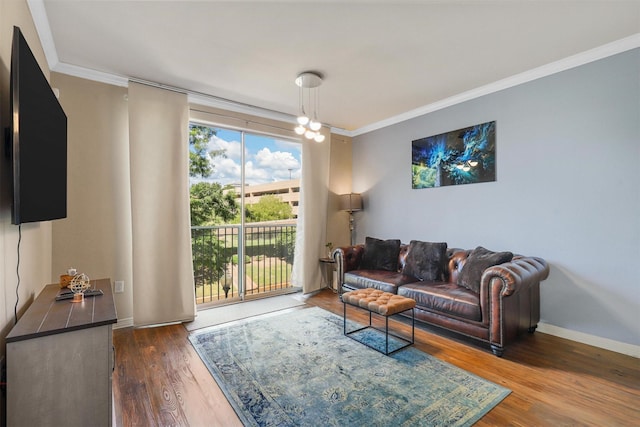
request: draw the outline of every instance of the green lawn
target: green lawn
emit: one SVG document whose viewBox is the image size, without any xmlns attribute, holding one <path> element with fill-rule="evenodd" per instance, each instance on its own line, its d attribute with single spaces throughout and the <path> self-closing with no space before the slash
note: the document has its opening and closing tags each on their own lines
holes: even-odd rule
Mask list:
<svg viewBox="0 0 640 427">
<path fill-rule="evenodd" d="M 248 291 L 252 293 L 267 292 L 271 290 L 286 288 L 290 286 L 290 281 L 292 269 L 292 264 L 283 261 L 279 259 L 259 257 L 254 257 L 258 259 L 246 264 L 245 265 L 245 273 L 254 284 L 254 288 Z M 196 287 L 196 301 L 199 303 L 224 299 L 224 277 L 220 280 L 213 283 L 206 283 L 202 286 Z M 237 293 L 237 289 L 230 289 L 229 296 Z M 230 281 L 229 285 L 233 286 Z"/>
</svg>

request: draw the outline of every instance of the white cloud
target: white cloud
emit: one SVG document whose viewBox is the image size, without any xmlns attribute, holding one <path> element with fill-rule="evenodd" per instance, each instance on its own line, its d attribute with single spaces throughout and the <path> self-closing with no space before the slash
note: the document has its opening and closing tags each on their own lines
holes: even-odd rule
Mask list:
<svg viewBox="0 0 640 427">
<path fill-rule="evenodd" d="M 253 153 L 248 150 L 245 151 L 246 162 L 245 167 L 245 181 L 250 185 L 299 178 L 301 165 L 295 154 L 300 154 L 300 145 L 292 142 L 278 140 L 274 140 L 273 145 L 279 150 L 273 151 L 267 147 L 261 148 L 257 153 Z M 218 182 L 224 185 L 240 183 L 241 173 L 241 143 L 237 141 L 227 141 L 214 135 L 208 145 L 208 151 L 225 151 L 223 156 L 208 157 L 215 173 L 206 181 Z"/>
<path fill-rule="evenodd" d="M 274 181 L 271 175 L 267 169 L 256 167 L 252 161 L 248 161 L 245 166 L 245 179 L 246 183 L 250 185 Z"/>
<path fill-rule="evenodd" d="M 293 157 L 292 153 L 280 151 L 272 152 L 267 148 L 263 148 L 256 154 L 255 158 L 258 165 L 267 169 L 278 170 L 299 169 L 301 164 Z"/>
<path fill-rule="evenodd" d="M 211 139 L 208 145 L 208 150 L 213 151 L 224 150 L 226 158 L 234 159 L 239 162 L 241 158 L 241 143 L 237 141 L 226 141 L 214 135 Z"/>
<path fill-rule="evenodd" d="M 214 168 L 214 172 L 211 178 L 212 180 L 220 182 L 224 184 L 235 183 L 240 183 L 241 169 L 240 164 L 229 158 L 217 157 L 213 159 L 212 164 Z"/>
</svg>

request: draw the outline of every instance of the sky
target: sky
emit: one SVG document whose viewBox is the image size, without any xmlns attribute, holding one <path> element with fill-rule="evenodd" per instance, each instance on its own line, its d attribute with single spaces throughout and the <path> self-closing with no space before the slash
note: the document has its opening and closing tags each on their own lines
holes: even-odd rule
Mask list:
<svg viewBox="0 0 640 427">
<path fill-rule="evenodd" d="M 300 178 L 301 170 L 301 144 L 296 142 L 288 141 L 265 136 L 245 133 L 245 163 L 246 184 L 251 185 Z M 217 182 L 223 185 L 240 183 L 241 167 L 241 132 L 217 128 L 216 135 L 212 137 L 208 145 L 208 151 L 219 150 L 225 150 L 226 157 L 217 156 L 210 159 L 214 171 L 211 177 L 205 180 L 211 182 Z M 192 179 L 192 183 L 200 181 Z"/>
</svg>

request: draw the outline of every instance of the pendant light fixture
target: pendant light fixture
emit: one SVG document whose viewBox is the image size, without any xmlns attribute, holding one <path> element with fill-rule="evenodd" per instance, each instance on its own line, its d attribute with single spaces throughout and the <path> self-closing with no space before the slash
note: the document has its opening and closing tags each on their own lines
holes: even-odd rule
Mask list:
<svg viewBox="0 0 640 427">
<path fill-rule="evenodd" d="M 322 78 L 320 74 L 316 72 L 309 71 L 299 74 L 295 80 L 296 85 L 299 87 L 299 92 L 300 114 L 297 118 L 298 126 L 293 130 L 299 135 L 303 135 L 308 139 L 318 142 L 323 142 L 326 137 L 319 132 L 323 124 L 318 120 L 319 98 L 319 87 L 322 83 Z"/>
</svg>

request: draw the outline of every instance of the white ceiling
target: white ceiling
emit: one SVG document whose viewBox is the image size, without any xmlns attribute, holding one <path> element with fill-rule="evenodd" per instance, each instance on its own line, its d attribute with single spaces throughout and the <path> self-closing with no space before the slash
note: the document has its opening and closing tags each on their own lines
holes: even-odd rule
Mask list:
<svg viewBox="0 0 640 427">
<path fill-rule="evenodd" d="M 321 89 L 319 120 L 351 134 L 389 119 L 457 96 L 586 51 L 625 41 L 637 48 L 640 29 L 640 1 L 521 1 L 517 0 L 347 1 L 130 1 L 28 0 L 51 67 L 55 71 L 75 70 L 98 71 L 121 78 L 135 78 L 180 88 L 292 115 L 298 113 L 298 88 L 293 81 L 300 72 L 310 70 L 320 72 L 325 78 Z"/>
</svg>

